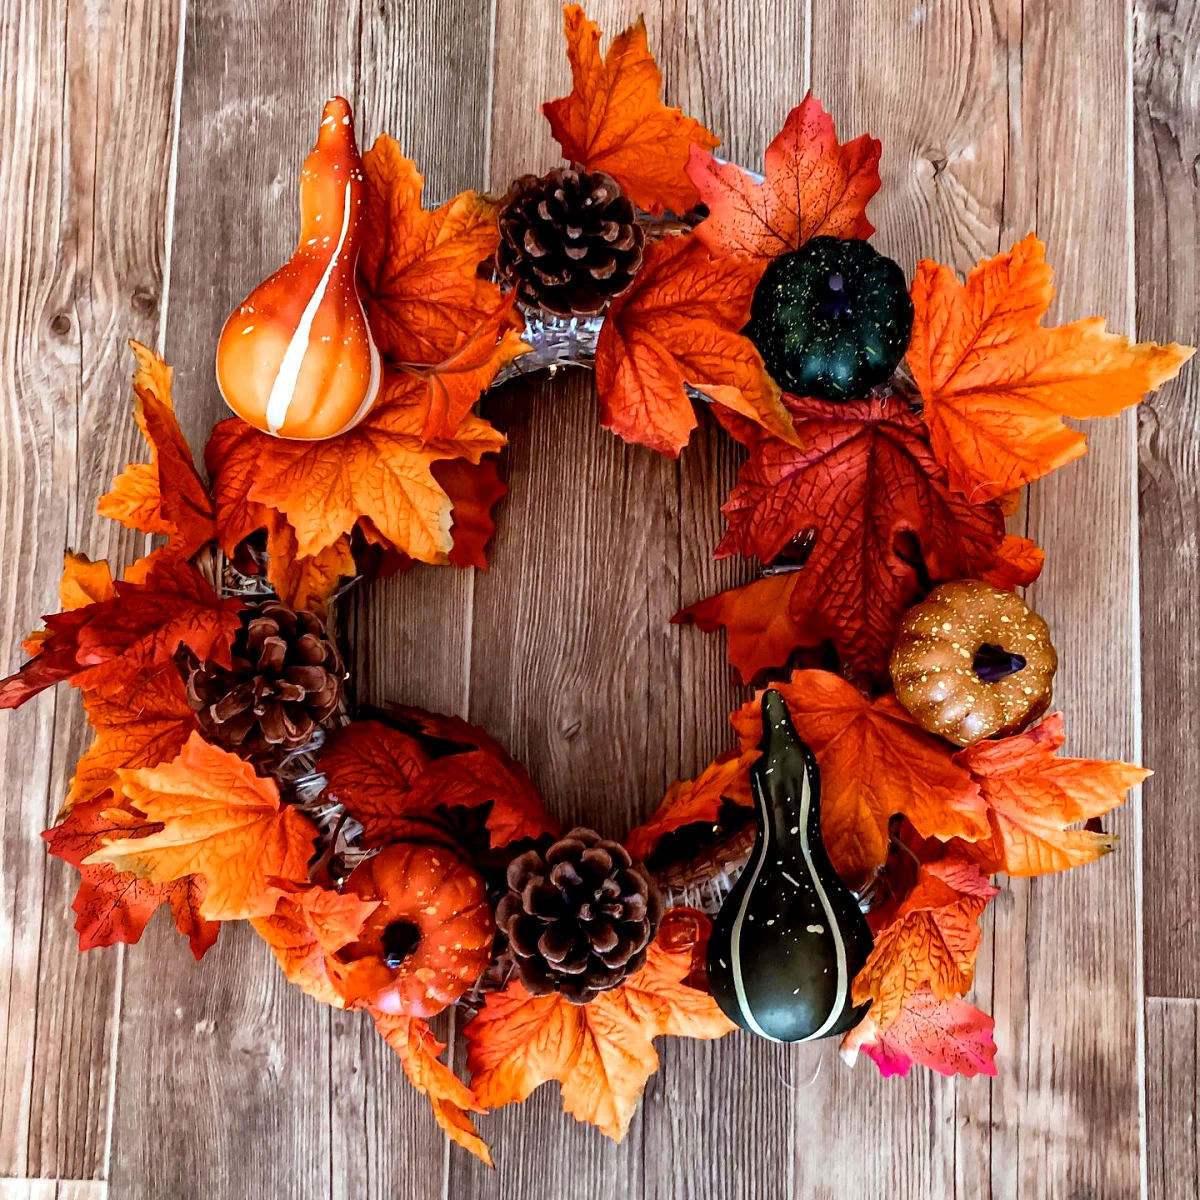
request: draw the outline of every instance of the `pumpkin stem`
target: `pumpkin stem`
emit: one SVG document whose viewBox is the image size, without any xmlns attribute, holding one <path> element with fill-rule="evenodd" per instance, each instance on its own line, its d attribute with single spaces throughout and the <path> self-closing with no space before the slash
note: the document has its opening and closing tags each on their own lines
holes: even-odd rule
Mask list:
<svg viewBox="0 0 1200 1200">
<path fill-rule="evenodd" d="M 1021 670 L 1026 666 L 1026 659 L 1019 654 L 1011 653 L 996 644 L 983 643 L 976 652 L 973 661 L 973 668 L 977 676 L 986 684 L 996 683 Z"/>
<path fill-rule="evenodd" d="M 390 923 L 384 928 L 381 941 L 385 965 L 391 969 L 397 969 L 416 948 L 420 940 L 420 929 L 412 922 L 405 920 L 397 920 Z"/>
<path fill-rule="evenodd" d="M 845 279 L 841 273 L 836 272 L 829 275 L 826 280 L 826 295 L 821 306 L 823 313 L 834 320 L 840 318 L 850 311 L 851 306 L 849 297 L 846 290 Z"/>
</svg>

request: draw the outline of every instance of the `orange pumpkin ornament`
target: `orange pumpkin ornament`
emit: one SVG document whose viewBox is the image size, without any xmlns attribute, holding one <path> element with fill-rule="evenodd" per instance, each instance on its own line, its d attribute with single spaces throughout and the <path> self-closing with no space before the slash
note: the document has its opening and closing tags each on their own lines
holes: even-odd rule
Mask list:
<svg viewBox="0 0 1200 1200">
<path fill-rule="evenodd" d="M 298 246 L 290 261 L 257 287 L 228 318 L 219 340 L 216 363 L 218 383 L 223 397 L 236 414 L 255 428 L 289 439 L 314 440 L 332 437 L 353 427 L 366 415 L 380 393 L 381 357 L 371 333 L 357 286 L 356 273 L 365 182 L 348 102 L 339 96 L 326 101 L 316 144 L 306 160 L 300 178 L 301 233 Z"/>
<path fill-rule="evenodd" d="M 386 1013 L 426 1018 L 437 1014 L 464 994 L 489 965 L 495 925 L 481 876 L 463 861 L 442 847 L 397 843 L 360 864 L 347 879 L 346 888 L 364 900 L 379 900 L 379 906 L 365 922 L 360 938 L 338 953 L 346 963 L 376 956 L 393 971 L 391 980 L 367 1001 Z"/>
</svg>

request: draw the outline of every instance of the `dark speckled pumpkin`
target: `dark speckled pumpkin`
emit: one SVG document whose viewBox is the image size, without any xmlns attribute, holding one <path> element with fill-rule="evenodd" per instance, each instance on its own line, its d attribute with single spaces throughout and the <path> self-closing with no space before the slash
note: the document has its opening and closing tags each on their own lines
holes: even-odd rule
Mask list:
<svg viewBox="0 0 1200 1200">
<path fill-rule="evenodd" d="M 763 356 L 769 373 L 785 391 L 838 402 L 864 396 L 872 387 L 888 380 L 908 347 L 914 312 L 902 269 L 863 240 L 816 237 L 797 250 L 773 260 L 754 293 L 748 333 Z"/>
</svg>

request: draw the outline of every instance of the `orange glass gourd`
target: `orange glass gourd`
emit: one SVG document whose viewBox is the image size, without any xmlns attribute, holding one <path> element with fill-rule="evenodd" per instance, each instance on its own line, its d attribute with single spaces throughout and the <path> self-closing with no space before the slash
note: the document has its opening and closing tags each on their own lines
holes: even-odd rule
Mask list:
<svg viewBox="0 0 1200 1200">
<path fill-rule="evenodd" d="M 381 361 L 358 290 L 356 274 L 365 183 L 349 104 L 339 96 L 326 102 L 316 144 L 305 161 L 300 180 L 301 233 L 293 258 L 256 288 L 228 318 L 219 340 L 216 364 L 218 382 L 224 399 L 241 418 L 258 429 L 285 438 L 307 440 L 327 439 L 352 427 L 366 415 L 380 393 Z"/>
</svg>

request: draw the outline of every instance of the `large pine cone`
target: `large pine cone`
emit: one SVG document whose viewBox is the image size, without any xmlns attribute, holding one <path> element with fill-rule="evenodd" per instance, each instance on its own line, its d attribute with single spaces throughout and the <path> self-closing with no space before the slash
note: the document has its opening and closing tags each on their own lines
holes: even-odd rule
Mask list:
<svg viewBox="0 0 1200 1200">
<path fill-rule="evenodd" d="M 181 664 L 188 698 L 206 738 L 252 761 L 275 757 L 309 744 L 317 727 L 331 716 L 341 699 L 345 673 L 337 647 L 318 617 L 307 611 L 296 612 L 274 599 L 247 606 L 242 613 L 242 628 L 234 641 L 231 671 L 187 652 Z"/>
<path fill-rule="evenodd" d="M 642 262 L 644 235 L 631 202 L 622 194 L 616 180 L 602 172 L 587 173 L 570 167 L 553 170 L 546 177 L 522 176 L 514 182 L 508 204 L 498 217 L 501 238 L 497 252 L 498 274 L 517 288 L 521 302 L 564 316 L 600 313 L 609 299 L 627 289 Z"/>
<path fill-rule="evenodd" d="M 613 988 L 643 966 L 662 915 L 661 899 L 644 868 L 618 843 L 602 839 L 590 829 L 574 828 L 544 853 L 532 849 L 514 859 L 506 872 L 509 890 L 497 906 L 496 923 L 507 935 L 521 982 L 535 996 L 557 991 L 575 1004 L 585 1004 L 600 992 Z"/>
</svg>

